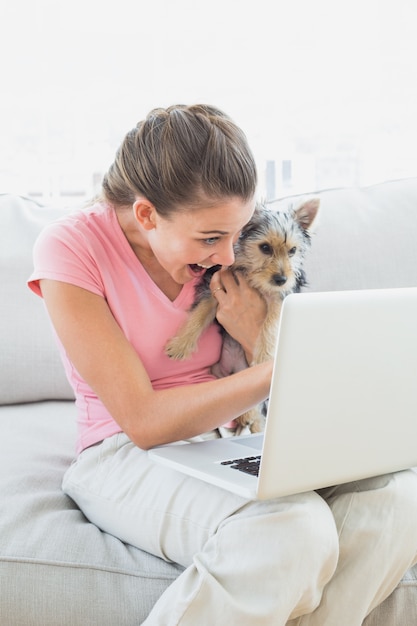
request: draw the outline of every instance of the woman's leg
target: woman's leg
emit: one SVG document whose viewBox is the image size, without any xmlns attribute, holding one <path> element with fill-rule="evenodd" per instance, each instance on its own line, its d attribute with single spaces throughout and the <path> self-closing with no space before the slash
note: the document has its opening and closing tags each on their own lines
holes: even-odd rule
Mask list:
<svg viewBox="0 0 417 626">
<path fill-rule="evenodd" d="M 252 502 L 202 482 L 156 465 L 149 461 L 147 455 L 132 444 L 125 435 L 116 435 L 99 446 L 86 450 L 66 474 L 63 488 L 77 503 L 91 521 L 104 530 L 119 537 L 124 541 L 169 560 L 182 564 L 186 569 L 161 597 L 144 623 L 148 626 L 212 626 L 216 624 L 238 624 L 242 626 L 284 626 L 287 620 L 311 611 L 319 604 L 323 588 L 335 570 L 338 554 L 337 532 L 330 509 L 322 498 L 314 492 L 265 502 Z"/>
<path fill-rule="evenodd" d="M 355 482 L 319 491 L 331 508 L 338 528 L 340 551 L 339 563 L 335 574 L 325 588 L 320 606 L 311 614 L 294 621 L 291 626 L 360 626 L 372 609 L 382 602 L 395 588 L 408 568 L 417 560 L 417 474 L 410 470 Z"/>
</svg>

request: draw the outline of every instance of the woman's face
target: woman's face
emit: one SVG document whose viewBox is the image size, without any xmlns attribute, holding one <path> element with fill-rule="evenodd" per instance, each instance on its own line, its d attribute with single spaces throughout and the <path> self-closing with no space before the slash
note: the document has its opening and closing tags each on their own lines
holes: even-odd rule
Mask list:
<svg viewBox="0 0 417 626">
<path fill-rule="evenodd" d="M 176 283 L 183 284 L 203 274 L 207 268 L 217 264 L 227 266 L 231 265 L 234 260 L 233 245 L 238 238 L 243 227 L 250 219 L 253 213 L 255 205 L 255 199 L 247 201 L 237 198 L 228 198 L 206 208 L 175 212 L 169 219 L 162 217 L 155 212 L 153 216 L 154 228 L 148 231 L 147 239 L 154 255 L 160 264 L 171 276 Z"/>
</svg>

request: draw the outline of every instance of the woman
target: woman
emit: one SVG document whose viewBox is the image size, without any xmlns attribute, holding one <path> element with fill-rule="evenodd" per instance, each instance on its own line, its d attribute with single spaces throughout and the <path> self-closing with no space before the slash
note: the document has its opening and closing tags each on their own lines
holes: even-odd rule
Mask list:
<svg viewBox="0 0 417 626">
<path fill-rule="evenodd" d="M 159 600 L 144 623 L 148 626 L 235 624 L 251 626 L 293 624 L 359 626 L 370 611 L 390 593 L 417 556 L 417 477 L 410 471 L 313 492 L 256 503 L 149 462 L 146 450 L 156 445 L 196 437 L 217 437 L 218 429 L 267 397 L 272 369 L 271 361 L 216 381 L 210 371 L 221 355 L 221 335 L 214 324 L 200 338 L 198 351 L 187 361 L 172 361 L 164 354 L 164 346 L 184 321 L 200 276 L 214 264 L 224 267 L 212 277 L 211 290 L 218 303 L 217 321 L 242 345 L 249 363 L 265 312 L 264 303 L 240 275 L 237 281 L 226 268 L 234 261 L 233 245 L 255 207 L 256 177 L 255 162 L 242 132 L 226 115 L 212 106 L 177 106 L 155 110 L 127 134 L 103 182 L 103 195 L 94 205 L 45 228 L 35 247 L 35 268 L 29 286 L 44 299 L 57 336 L 67 374 L 76 395 L 78 411 L 77 458 L 64 477 L 63 490 L 72 497 L 93 524 L 127 542 L 187 568 Z"/>
</svg>

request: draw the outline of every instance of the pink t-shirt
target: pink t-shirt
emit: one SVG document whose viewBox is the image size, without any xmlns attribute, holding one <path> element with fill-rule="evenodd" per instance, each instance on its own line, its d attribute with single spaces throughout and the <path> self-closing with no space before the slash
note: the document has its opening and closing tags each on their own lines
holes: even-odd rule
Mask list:
<svg viewBox="0 0 417 626">
<path fill-rule="evenodd" d="M 194 291 L 198 278 L 185 284 L 177 298 L 173 302 L 166 297 L 151 279 L 134 253 L 121 229 L 113 209 L 104 204 L 97 204 L 90 208 L 65 217 L 47 226 L 40 235 L 34 247 L 34 270 L 28 282 L 29 287 L 40 296 L 39 279 L 46 278 L 61 281 L 81 287 L 105 298 L 117 322 L 143 362 L 154 389 L 160 389 L 212 380 L 211 366 L 219 360 L 221 348 L 221 338 L 218 325 L 213 324 L 201 335 L 198 351 L 189 359 L 182 361 L 171 360 L 164 354 L 164 346 L 184 321 L 194 297 Z M 58 344 L 68 379 L 74 390 L 78 412 L 78 427 L 77 452 L 121 430 L 97 396 L 76 371 L 58 338 Z"/>
</svg>

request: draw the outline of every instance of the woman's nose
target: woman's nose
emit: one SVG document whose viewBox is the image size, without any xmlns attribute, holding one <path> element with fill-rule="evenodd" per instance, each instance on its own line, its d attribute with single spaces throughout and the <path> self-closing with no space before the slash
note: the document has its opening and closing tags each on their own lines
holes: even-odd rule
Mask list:
<svg viewBox="0 0 417 626">
<path fill-rule="evenodd" d="M 211 257 L 211 258 L 215 263 L 220 265 L 229 266 L 233 264 L 235 257 L 233 245 L 233 241 L 227 242 L 222 243 L 216 251 Z"/>
</svg>

